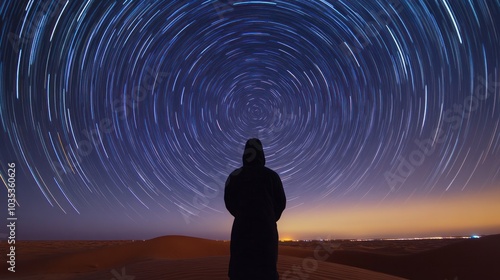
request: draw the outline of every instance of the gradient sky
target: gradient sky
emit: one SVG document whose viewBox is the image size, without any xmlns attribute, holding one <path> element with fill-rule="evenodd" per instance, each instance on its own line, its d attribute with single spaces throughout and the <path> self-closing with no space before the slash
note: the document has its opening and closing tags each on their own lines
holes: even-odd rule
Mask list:
<svg viewBox="0 0 500 280">
<path fill-rule="evenodd" d="M 263 141 L 268 166 L 281 174 L 288 202 L 279 227 L 281 238 L 411 237 L 418 236 L 488 234 L 500 232 L 500 24 L 500 1 L 401 1 L 109 1 L 2 1 L 0 36 L 1 175 L 5 188 L 0 189 L 2 200 L 7 200 L 7 162 L 16 162 L 18 239 L 145 239 L 163 235 L 178 234 L 229 240 L 232 219 L 223 204 L 223 188 L 227 175 L 240 165 L 245 140 L 255 136 Z"/>
</svg>

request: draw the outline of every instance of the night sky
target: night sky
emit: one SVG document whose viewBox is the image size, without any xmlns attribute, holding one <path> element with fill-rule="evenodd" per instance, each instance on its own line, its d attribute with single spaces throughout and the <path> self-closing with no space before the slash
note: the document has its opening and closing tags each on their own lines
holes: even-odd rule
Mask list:
<svg viewBox="0 0 500 280">
<path fill-rule="evenodd" d="M 376 1 L 93 1 L 10 1 L 0 2 L 1 25 L 0 34 L 1 177 L 5 188 L 1 188 L 2 206 L 7 199 L 7 163 L 16 163 L 17 237 L 21 239 L 142 239 L 171 234 L 179 234 L 229 240 L 232 218 L 223 205 L 223 187 L 228 174 L 240 165 L 246 139 L 260 137 L 266 154 L 266 165 L 281 176 L 287 197 L 287 208 L 278 224 L 281 238 L 405 237 L 410 236 L 487 234 L 500 232 L 500 24 L 500 0 Z"/>
</svg>

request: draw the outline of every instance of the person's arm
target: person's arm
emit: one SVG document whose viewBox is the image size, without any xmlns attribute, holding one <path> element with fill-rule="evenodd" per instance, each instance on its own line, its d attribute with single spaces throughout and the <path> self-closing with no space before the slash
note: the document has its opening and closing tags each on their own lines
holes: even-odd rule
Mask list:
<svg viewBox="0 0 500 280">
<path fill-rule="evenodd" d="M 276 172 L 276 177 L 274 187 L 274 207 L 276 222 L 280 219 L 281 215 L 284 210 L 286 206 L 286 197 L 283 186 L 282 182 L 278 174 Z"/>
</svg>

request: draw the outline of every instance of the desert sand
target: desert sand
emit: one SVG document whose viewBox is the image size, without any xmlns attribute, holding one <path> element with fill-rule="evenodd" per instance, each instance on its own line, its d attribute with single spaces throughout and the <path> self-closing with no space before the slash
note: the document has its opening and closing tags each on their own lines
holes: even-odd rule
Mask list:
<svg viewBox="0 0 500 280">
<path fill-rule="evenodd" d="M 229 257 L 229 242 L 182 236 L 167 236 L 143 241 L 18 241 L 16 273 L 8 272 L 4 261 L 0 275 L 1 279 L 100 279 L 120 280 L 163 279 L 226 279 Z M 436 244 L 412 242 L 400 243 L 395 241 L 381 242 L 355 243 L 346 241 L 333 247 L 326 243 L 309 243 L 303 246 L 281 243 L 279 252 L 278 269 L 282 279 L 381 279 L 447 279 L 451 280 L 478 279 L 500 279 L 500 272 L 496 263 L 500 258 L 500 235 L 473 240 L 461 240 Z M 5 256 L 6 243 L 3 243 L 1 254 Z"/>
</svg>

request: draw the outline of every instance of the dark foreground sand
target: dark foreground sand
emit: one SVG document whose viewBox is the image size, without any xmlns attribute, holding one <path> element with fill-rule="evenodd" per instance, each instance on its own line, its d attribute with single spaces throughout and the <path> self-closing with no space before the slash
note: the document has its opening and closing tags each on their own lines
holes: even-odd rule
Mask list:
<svg viewBox="0 0 500 280">
<path fill-rule="evenodd" d="M 16 273 L 8 272 L 5 261 L 1 262 L 0 279 L 97 279 L 101 280 L 182 279 L 226 279 L 229 256 L 229 242 L 211 240 L 181 236 L 166 236 L 144 241 L 25 241 L 17 242 L 17 252 Z M 443 280 L 486 279 L 500 279 L 500 235 L 473 239 L 425 243 L 414 241 L 385 241 L 326 243 L 314 243 L 302 244 L 292 243 L 280 245 L 278 267 L 282 280 L 303 279 L 435 279 Z M 7 243 L 3 242 L 1 248 L 2 259 L 5 260 Z"/>
</svg>

